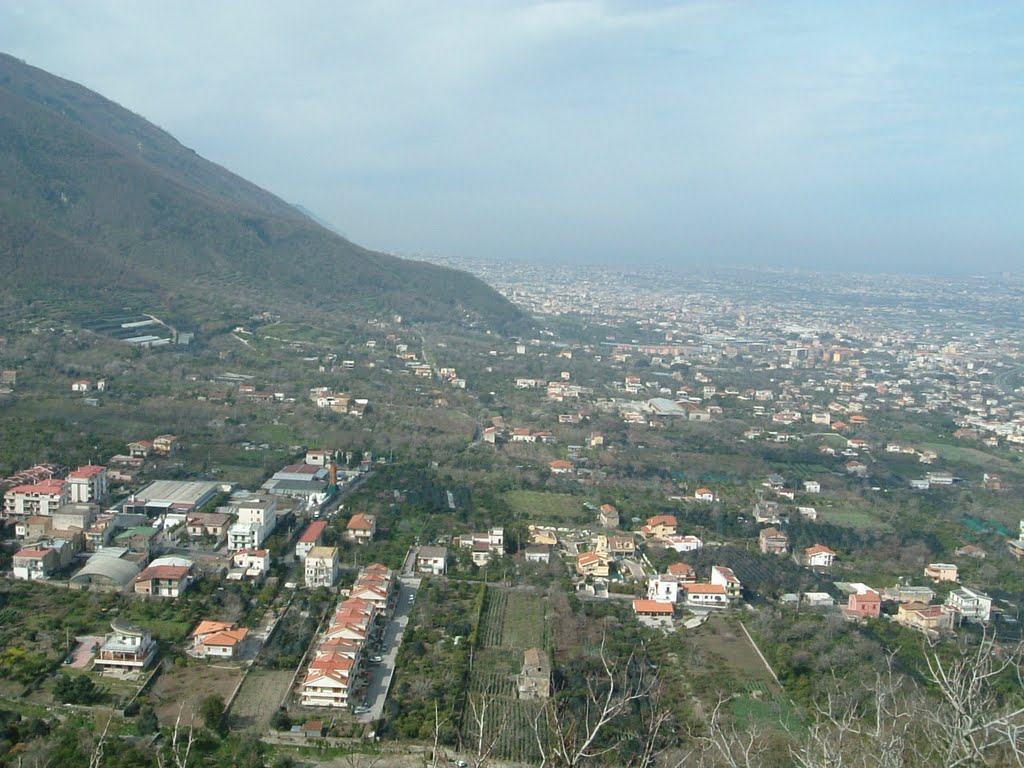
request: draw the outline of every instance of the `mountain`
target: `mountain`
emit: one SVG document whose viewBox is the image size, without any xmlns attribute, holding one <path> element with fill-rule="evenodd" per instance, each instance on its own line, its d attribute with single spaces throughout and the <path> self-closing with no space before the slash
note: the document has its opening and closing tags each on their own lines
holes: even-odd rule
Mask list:
<svg viewBox="0 0 1024 768">
<path fill-rule="evenodd" d="M 499 329 L 522 321 L 521 312 L 482 281 L 463 272 L 367 250 L 326 229 L 302 211 L 184 147 L 168 133 L 92 91 L 0 53 L 0 293 L 4 298 L 94 309 L 163 302 L 202 313 L 228 307 L 308 312 L 319 317 L 400 314 L 409 320 L 472 322 Z"/>
</svg>

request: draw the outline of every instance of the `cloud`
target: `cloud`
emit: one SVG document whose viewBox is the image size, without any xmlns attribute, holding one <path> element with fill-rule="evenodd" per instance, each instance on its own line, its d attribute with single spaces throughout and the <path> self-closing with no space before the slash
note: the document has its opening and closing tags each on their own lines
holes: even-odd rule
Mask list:
<svg viewBox="0 0 1024 768">
<path fill-rule="evenodd" d="M 0 48 L 93 88 L 151 119 L 204 155 L 321 214 L 358 241 L 385 249 L 459 254 L 608 260 L 641 252 L 661 259 L 845 263 L 854 255 L 864 260 L 884 246 L 887 263 L 958 268 L 949 243 L 971 243 L 975 264 L 1013 265 L 1024 239 L 1024 224 L 1004 202 L 1024 197 L 1024 9 L 1010 2 L 938 7 L 928 3 L 867 2 L 852 9 L 827 3 L 636 2 L 632 1 L 365 3 L 310 0 L 289 4 L 232 0 L 218 3 L 50 2 L 0 6 Z"/>
</svg>

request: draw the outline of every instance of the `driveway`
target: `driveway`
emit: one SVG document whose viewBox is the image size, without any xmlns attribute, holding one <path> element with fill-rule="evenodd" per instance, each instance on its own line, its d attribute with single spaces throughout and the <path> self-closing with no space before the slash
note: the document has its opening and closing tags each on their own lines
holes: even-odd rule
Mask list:
<svg viewBox="0 0 1024 768">
<path fill-rule="evenodd" d="M 356 717 L 360 722 L 365 723 L 381 719 L 387 695 L 393 678 L 398 651 L 414 604 L 409 598 L 414 595 L 420 584 L 420 579 L 416 578 L 402 577 L 399 583 L 397 600 L 392 618 L 386 624 L 383 635 L 383 646 L 386 650 L 380 654 L 384 658 L 380 664 L 367 666 L 371 674 L 364 702 L 371 707 L 370 711 Z"/>
</svg>

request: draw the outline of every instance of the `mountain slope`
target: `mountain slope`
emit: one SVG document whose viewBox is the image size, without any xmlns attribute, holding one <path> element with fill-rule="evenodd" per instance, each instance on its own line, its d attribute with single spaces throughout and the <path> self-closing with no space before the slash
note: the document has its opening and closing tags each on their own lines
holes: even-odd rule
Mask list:
<svg viewBox="0 0 1024 768">
<path fill-rule="evenodd" d="M 509 302 L 476 278 L 458 271 L 366 250 L 322 227 L 294 207 L 182 146 L 169 134 L 94 92 L 0 53 L 0 262 L 7 291 L 36 299 L 44 278 L 47 293 L 56 292 L 70 301 L 154 301 L 170 295 L 198 299 L 197 306 L 226 297 L 249 306 L 308 308 L 350 315 L 393 312 L 414 320 L 474 320 L 499 329 L 522 318 Z"/>
</svg>

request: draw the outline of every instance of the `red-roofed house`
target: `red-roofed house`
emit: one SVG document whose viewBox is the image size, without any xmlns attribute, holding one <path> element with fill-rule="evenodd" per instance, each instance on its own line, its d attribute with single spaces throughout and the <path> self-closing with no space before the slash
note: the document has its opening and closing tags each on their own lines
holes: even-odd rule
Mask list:
<svg viewBox="0 0 1024 768">
<path fill-rule="evenodd" d="M 670 602 L 657 600 L 641 599 L 633 599 L 633 608 L 635 615 L 670 617 L 673 615 L 673 604 Z"/>
<path fill-rule="evenodd" d="M 176 598 L 185 592 L 191 582 L 191 567 L 183 565 L 151 565 L 142 571 L 135 579 L 135 586 L 134 591 L 138 594 Z"/>
<path fill-rule="evenodd" d="M 106 467 L 97 465 L 88 465 L 77 468 L 67 476 L 67 484 L 71 503 L 86 503 L 101 500 L 107 496 L 108 490 L 108 471 Z"/>
<path fill-rule="evenodd" d="M 304 559 L 310 550 L 314 547 L 321 546 L 324 532 L 327 527 L 327 521 L 319 520 L 310 523 L 297 542 L 295 553 L 297 558 Z"/>
<path fill-rule="evenodd" d="M 676 576 L 680 583 L 691 583 L 696 582 L 696 574 L 694 569 L 690 564 L 680 562 L 669 565 L 666 571 L 668 575 Z"/>
<path fill-rule="evenodd" d="M 686 598 L 686 605 L 693 607 L 708 607 L 715 608 L 728 606 L 729 598 L 725 587 L 718 584 L 689 584 L 685 586 Z"/>
<path fill-rule="evenodd" d="M 52 478 L 30 485 L 19 485 L 7 491 L 4 496 L 4 517 L 25 517 L 33 515 L 52 516 L 60 507 L 69 502 L 69 497 L 65 481 L 57 478 Z"/>
<path fill-rule="evenodd" d="M 376 530 L 375 516 L 361 513 L 355 513 L 346 526 L 346 538 L 357 544 L 364 544 L 368 543 L 372 540 Z"/>
<path fill-rule="evenodd" d="M 827 568 L 833 565 L 836 557 L 836 553 L 826 546 L 817 544 L 804 550 L 804 562 L 809 567 L 820 567 Z"/>
<path fill-rule="evenodd" d="M 207 621 L 203 620 L 191 634 L 192 645 L 188 652 L 193 656 L 199 658 L 215 657 L 220 658 L 235 658 L 244 652 L 245 643 L 250 631 L 246 628 L 239 628 L 235 622 Z"/>
<path fill-rule="evenodd" d="M 847 617 L 860 620 L 871 618 L 876 618 L 880 617 L 881 597 L 877 591 L 863 585 L 858 585 L 857 589 L 849 595 L 848 605 L 844 611 Z"/>
<path fill-rule="evenodd" d="M 671 515 L 658 515 L 648 518 L 646 525 L 641 528 L 641 533 L 646 536 L 651 538 L 662 539 L 672 536 L 676 534 L 677 519 Z"/>
<path fill-rule="evenodd" d="M 29 580 L 49 579 L 57 569 L 59 565 L 59 554 L 54 548 L 28 548 L 18 551 L 13 557 L 13 574 L 16 579 Z"/>
</svg>

